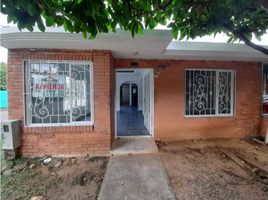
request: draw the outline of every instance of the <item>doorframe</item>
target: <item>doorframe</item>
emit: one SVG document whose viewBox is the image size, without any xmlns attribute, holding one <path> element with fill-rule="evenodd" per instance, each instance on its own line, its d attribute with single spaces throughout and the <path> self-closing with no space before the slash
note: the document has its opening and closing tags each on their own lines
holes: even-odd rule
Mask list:
<svg viewBox="0 0 268 200">
<path fill-rule="evenodd" d="M 150 135 L 140 136 L 136 136 L 139 137 L 153 137 L 154 139 L 154 69 L 152 68 L 115 68 L 115 80 L 114 99 L 114 123 L 115 139 L 119 138 L 128 137 L 137 137 L 135 136 L 117 136 L 117 112 L 116 108 L 117 102 L 120 105 L 120 97 L 117 99 L 116 95 L 117 93 L 117 88 L 120 90 L 120 87 L 117 87 L 117 77 L 116 74 L 118 70 L 123 70 L 121 69 L 130 70 L 138 69 L 141 70 L 148 70 L 148 71 L 150 75 L 150 114 L 150 124 L 151 128 Z M 138 95 L 140 95 L 139 93 Z"/>
</svg>

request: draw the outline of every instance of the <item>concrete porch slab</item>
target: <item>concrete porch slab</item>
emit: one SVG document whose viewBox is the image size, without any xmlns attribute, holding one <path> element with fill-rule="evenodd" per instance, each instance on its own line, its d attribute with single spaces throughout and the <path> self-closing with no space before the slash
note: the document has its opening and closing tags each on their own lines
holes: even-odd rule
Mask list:
<svg viewBox="0 0 268 200">
<path fill-rule="evenodd" d="M 112 154 L 116 155 L 123 154 L 128 154 L 151 153 L 158 153 L 158 149 L 156 144 L 152 137 L 142 137 L 138 136 L 136 137 L 128 137 L 120 138 L 116 139 L 113 145 L 112 152 Z"/>
<path fill-rule="evenodd" d="M 136 155 L 117 155 L 111 157 L 105 173 L 104 181 L 103 181 L 98 198 L 98 200 L 176 200 L 175 196 L 170 184 L 168 177 L 162 164 L 160 158 L 157 154 L 138 154 Z"/>
</svg>

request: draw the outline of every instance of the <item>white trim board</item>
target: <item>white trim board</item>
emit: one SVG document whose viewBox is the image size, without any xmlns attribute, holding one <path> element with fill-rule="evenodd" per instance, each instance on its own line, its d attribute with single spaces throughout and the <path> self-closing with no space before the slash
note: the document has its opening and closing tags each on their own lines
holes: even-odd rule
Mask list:
<svg viewBox="0 0 268 200">
<path fill-rule="evenodd" d="M 135 68 L 127 68 L 121 69 L 123 68 L 117 68 L 115 71 L 115 92 L 114 90 L 115 96 L 114 95 L 115 101 L 114 115 L 115 119 L 115 139 L 120 137 L 130 137 L 128 136 L 118 136 L 117 133 L 117 111 L 119 111 L 118 106 L 118 104 L 120 108 L 120 84 L 118 87 L 118 84 L 122 83 L 117 80 L 118 78 L 116 74 L 116 72 L 120 71 L 131 70 L 138 70 L 141 72 L 145 72 L 149 73 L 150 77 L 150 118 L 150 135 L 146 137 L 154 137 L 154 73 L 152 68 L 137 69 Z M 138 93 L 138 97 L 139 96 L 142 94 L 141 89 Z M 143 106 L 144 105 L 141 105 L 141 110 Z M 136 135 L 132 136 L 133 137 Z"/>
</svg>

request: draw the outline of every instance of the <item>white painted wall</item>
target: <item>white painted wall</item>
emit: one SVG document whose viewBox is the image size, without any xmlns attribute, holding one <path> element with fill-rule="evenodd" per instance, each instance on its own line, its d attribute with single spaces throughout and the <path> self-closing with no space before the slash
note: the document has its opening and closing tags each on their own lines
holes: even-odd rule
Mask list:
<svg viewBox="0 0 268 200">
<path fill-rule="evenodd" d="M 148 75 L 150 83 L 149 84 L 147 83 L 147 84 L 150 88 L 150 95 L 148 96 L 147 94 L 147 102 L 149 97 L 150 104 L 150 111 L 149 115 L 147 115 L 149 121 L 148 126 L 149 131 L 152 137 L 153 135 L 154 137 L 154 115 L 154 85 L 154 81 L 153 70 L 151 69 L 134 69 L 136 72 L 132 74 L 124 73 L 116 73 L 116 81 L 115 102 L 115 125 L 116 125 L 117 121 L 116 114 L 117 111 L 120 111 L 120 86 L 124 83 L 128 83 L 132 82 L 132 83 L 137 85 L 138 87 L 138 109 L 143 112 L 143 116 L 145 111 L 144 100 L 145 96 L 146 98 L 145 89 L 145 78 L 147 75 L 147 80 L 148 82 Z M 116 128 L 117 126 L 115 126 L 116 135 L 115 137 L 117 137 L 117 132 Z M 122 71 L 124 69 L 117 69 Z M 125 69 L 128 70 L 134 70 L 132 69 Z"/>
<path fill-rule="evenodd" d="M 125 103 L 128 102 L 130 103 L 130 85 L 128 84 L 123 85 L 121 86 L 122 92 L 122 97 L 121 101 Z"/>
<path fill-rule="evenodd" d="M 138 87 L 138 109 L 141 110 L 141 95 L 140 95 L 142 91 L 141 90 L 141 76 L 137 74 L 132 75 L 124 73 L 116 73 L 116 111 L 120 111 L 120 88 L 123 83 L 129 83 L 136 84 Z"/>
<path fill-rule="evenodd" d="M 123 83 L 129 83 L 136 84 L 138 87 L 138 110 L 143 110 L 143 89 L 142 80 L 145 75 L 145 74 L 149 74 L 149 70 L 139 69 L 135 69 L 135 73 L 116 73 L 116 96 L 115 101 L 116 107 L 116 111 L 120 111 L 120 88 Z"/>
</svg>

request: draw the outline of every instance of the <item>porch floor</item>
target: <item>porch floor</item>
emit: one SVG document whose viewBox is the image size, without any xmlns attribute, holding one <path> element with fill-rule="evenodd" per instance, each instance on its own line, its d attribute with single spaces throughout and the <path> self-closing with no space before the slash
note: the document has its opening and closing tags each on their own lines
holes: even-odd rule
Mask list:
<svg viewBox="0 0 268 200">
<path fill-rule="evenodd" d="M 112 154 L 116 155 L 119 154 L 128 154 L 151 153 L 158 153 L 158 149 L 156 144 L 152 137 L 128 137 L 126 138 L 119 138 L 115 140 L 113 146 L 112 150 Z"/>
<path fill-rule="evenodd" d="M 117 112 L 117 136 L 133 136 L 146 135 L 150 135 L 144 124 L 144 119 L 143 115 L 141 111 L 138 111 L 138 108 L 133 106 L 121 106 L 120 109 L 121 110 Z"/>
<path fill-rule="evenodd" d="M 148 200 L 152 199 L 157 200 L 175 200 L 176 198 L 165 170 L 159 156 L 157 146 L 152 137 L 138 137 L 131 137 L 119 138 L 114 141 L 114 143 L 112 152 L 113 156 L 111 156 L 107 167 L 102 185 L 99 193 L 98 200 L 106 200 L 131 199 Z"/>
</svg>

